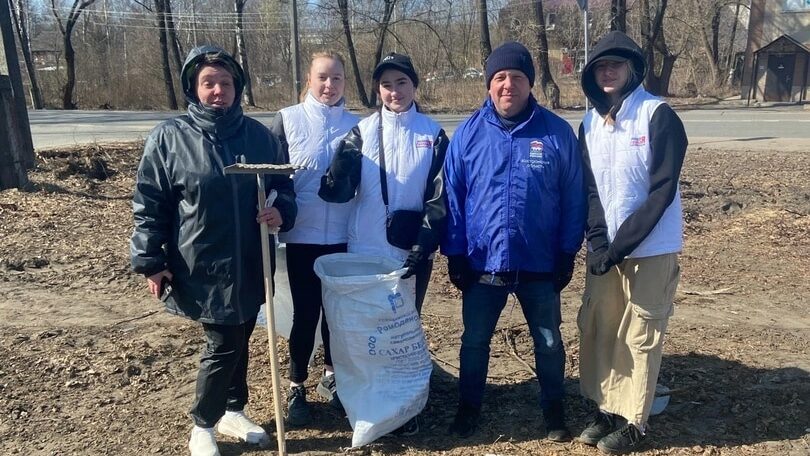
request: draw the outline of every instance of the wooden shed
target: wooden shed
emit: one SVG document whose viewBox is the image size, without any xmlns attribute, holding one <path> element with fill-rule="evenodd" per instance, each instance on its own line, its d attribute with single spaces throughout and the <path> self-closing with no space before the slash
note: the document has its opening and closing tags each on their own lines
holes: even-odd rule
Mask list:
<svg viewBox="0 0 810 456">
<path fill-rule="evenodd" d="M 760 101 L 773 102 L 790 102 L 801 103 L 807 99 L 808 85 L 810 77 L 810 49 L 800 42 L 788 35 L 783 35 L 770 43 L 755 51 L 748 98 Z"/>
</svg>

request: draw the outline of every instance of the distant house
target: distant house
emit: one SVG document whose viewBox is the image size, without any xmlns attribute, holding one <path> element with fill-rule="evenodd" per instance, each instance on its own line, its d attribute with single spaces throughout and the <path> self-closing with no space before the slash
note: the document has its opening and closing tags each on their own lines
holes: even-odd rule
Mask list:
<svg viewBox="0 0 810 456">
<path fill-rule="evenodd" d="M 58 31 L 55 30 L 51 31 L 41 31 L 31 38 L 31 53 L 36 69 L 42 71 L 54 71 L 58 67 L 62 52 L 63 47 L 62 34 Z"/>
<path fill-rule="evenodd" d="M 744 69 L 741 85 L 741 98 L 762 101 L 807 102 L 810 85 L 810 0 L 752 0 L 747 43 L 744 60 Z"/>
</svg>

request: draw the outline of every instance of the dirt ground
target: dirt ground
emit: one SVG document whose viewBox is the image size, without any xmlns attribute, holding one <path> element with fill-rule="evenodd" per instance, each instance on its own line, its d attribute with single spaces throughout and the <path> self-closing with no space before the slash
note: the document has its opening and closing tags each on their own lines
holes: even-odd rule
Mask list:
<svg viewBox="0 0 810 456">
<path fill-rule="evenodd" d="M 185 454 L 190 424 L 188 414 L 203 337 L 197 324 L 163 313 L 158 303 L 147 296 L 144 280 L 129 271 L 130 202 L 140 145 L 119 145 L 41 152 L 29 191 L 0 191 L 0 451 L 2 455 Z M 691 145 L 681 183 L 686 223 L 686 240 L 676 312 L 669 325 L 660 382 L 674 391 L 668 409 L 650 422 L 652 440 L 646 455 L 810 455 L 810 242 L 810 158 L 805 147 L 786 150 L 777 143 L 769 150 L 714 148 L 710 145 Z M 420 434 L 405 438 L 385 438 L 352 454 L 597 455 L 598 451 L 579 443 L 549 444 L 538 408 L 530 341 L 518 306 L 507 305 L 493 343 L 490 375 L 480 432 L 467 441 L 448 436 L 447 427 L 455 411 L 460 329 L 460 297 L 446 279 L 444 262 L 439 259 L 424 311 L 424 325 L 434 360 L 431 394 Z M 352 433 L 347 421 L 313 394 L 316 425 L 286 433 L 289 453 L 323 454 L 346 451 Z M 581 257 L 573 283 L 563 294 L 564 332 L 567 354 L 568 415 L 572 432 L 581 432 L 591 406 L 578 396 L 578 351 L 575 318 L 583 286 Z M 269 432 L 275 432 L 266 332 L 257 329 L 251 345 L 251 413 Z M 260 449 L 222 437 L 220 447 L 223 455 L 273 453 L 274 448 Z M 280 339 L 281 365 L 287 366 L 287 344 Z"/>
</svg>

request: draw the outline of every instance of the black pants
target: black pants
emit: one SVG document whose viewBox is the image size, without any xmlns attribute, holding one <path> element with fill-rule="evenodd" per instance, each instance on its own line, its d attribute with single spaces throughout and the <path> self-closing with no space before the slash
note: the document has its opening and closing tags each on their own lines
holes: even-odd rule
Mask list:
<svg viewBox="0 0 810 456">
<path fill-rule="evenodd" d="M 250 337 L 256 324 L 256 317 L 240 325 L 230 325 L 202 324 L 207 341 L 201 360 L 197 380 L 195 401 L 190 412 L 196 426 L 207 428 L 213 427 L 224 414 L 226 410 L 235 411 L 242 411 L 248 400 L 247 372 L 249 352 L 248 347 Z"/>
<path fill-rule="evenodd" d="M 346 252 L 347 244 L 322 245 L 314 244 L 297 244 L 287 243 L 286 248 L 287 269 L 293 306 L 293 323 L 289 340 L 290 361 L 289 368 L 289 375 L 291 382 L 302 383 L 308 378 L 308 364 L 314 347 L 315 333 L 319 319 L 323 313 L 322 293 L 320 280 L 314 272 L 313 266 L 316 259 L 321 256 L 334 253 Z M 321 321 L 321 333 L 324 346 L 324 364 L 332 366 L 330 349 L 328 325 L 325 316 Z"/>
<path fill-rule="evenodd" d="M 415 286 L 416 290 L 415 303 L 417 310 L 420 315 L 432 272 L 433 264 L 433 260 L 429 259 L 418 266 L 415 276 L 416 281 Z"/>
</svg>

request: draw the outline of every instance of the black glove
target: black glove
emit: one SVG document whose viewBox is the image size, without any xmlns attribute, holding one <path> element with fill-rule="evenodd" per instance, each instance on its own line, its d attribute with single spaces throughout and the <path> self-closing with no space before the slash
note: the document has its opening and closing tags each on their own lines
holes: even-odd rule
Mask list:
<svg viewBox="0 0 810 456">
<path fill-rule="evenodd" d="M 466 255 L 454 255 L 448 257 L 448 271 L 449 279 L 454 286 L 462 292 L 475 282 L 476 277 L 470 266 Z"/>
<path fill-rule="evenodd" d="M 417 244 L 413 246 L 407 258 L 402 267 L 408 270 L 400 277 L 403 279 L 407 279 L 414 275 L 417 271 L 417 268 L 426 261 L 429 255 L 428 255 L 423 247 Z"/>
<path fill-rule="evenodd" d="M 339 179 L 349 176 L 361 163 L 361 153 L 357 148 L 341 145 L 344 147 L 339 147 L 332 160 L 329 171 L 334 178 Z"/>
<path fill-rule="evenodd" d="M 609 271 L 616 263 L 612 260 L 608 254 L 608 249 L 606 248 L 597 251 L 588 253 L 587 257 L 588 269 L 591 274 L 599 276 L 603 275 Z"/>
<path fill-rule="evenodd" d="M 572 278 L 574 269 L 574 263 L 576 258 L 575 254 L 560 252 L 555 261 L 555 267 L 553 275 L 553 283 L 555 292 L 560 293 L 570 282 Z"/>
</svg>

